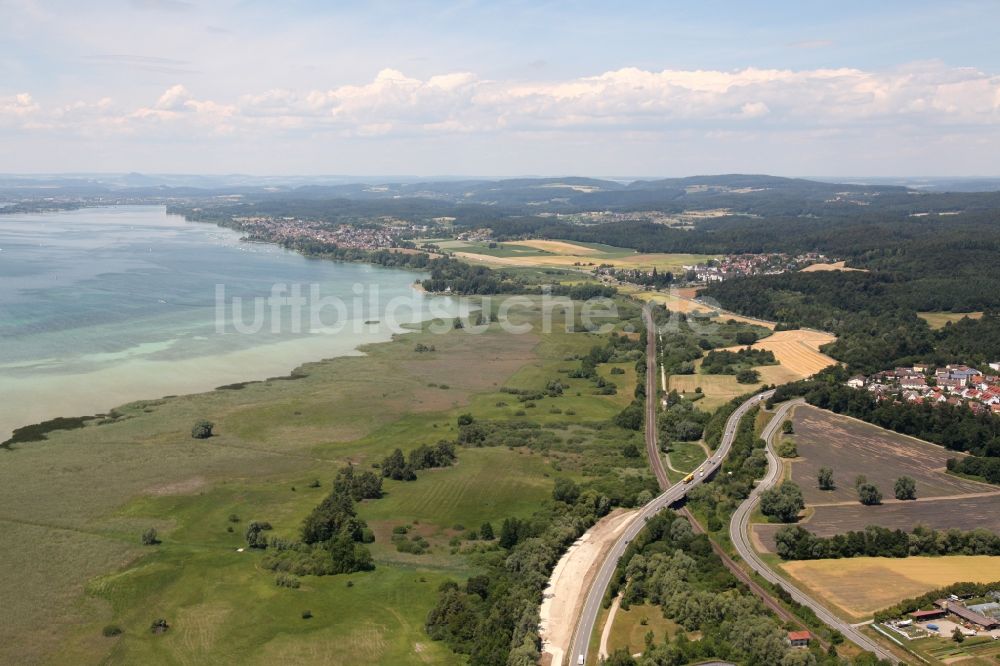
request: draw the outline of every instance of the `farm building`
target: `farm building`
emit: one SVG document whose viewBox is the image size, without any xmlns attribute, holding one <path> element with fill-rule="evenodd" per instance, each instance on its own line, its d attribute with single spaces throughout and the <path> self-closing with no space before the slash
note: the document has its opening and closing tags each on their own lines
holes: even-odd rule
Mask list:
<svg viewBox="0 0 1000 666">
<path fill-rule="evenodd" d="M 795 647 L 808 648 L 811 638 L 810 632 L 806 631 L 793 631 L 787 633 L 787 639 L 791 647 Z"/>
<path fill-rule="evenodd" d="M 946 614 L 946 610 L 939 608 L 926 610 L 920 610 L 910 613 L 910 617 L 917 621 L 922 621 L 943 618 Z"/>
<path fill-rule="evenodd" d="M 1000 619 L 989 617 L 975 610 L 968 608 L 959 602 L 942 599 L 935 602 L 935 605 L 953 615 L 962 621 L 968 622 L 979 626 L 986 630 L 990 630 L 1000 628 Z"/>
</svg>

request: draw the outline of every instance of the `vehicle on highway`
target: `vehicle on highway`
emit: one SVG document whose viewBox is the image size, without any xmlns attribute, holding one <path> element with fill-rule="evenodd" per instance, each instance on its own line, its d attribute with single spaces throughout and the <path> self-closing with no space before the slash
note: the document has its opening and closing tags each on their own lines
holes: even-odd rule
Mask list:
<svg viewBox="0 0 1000 666">
<path fill-rule="evenodd" d="M 685 484 L 690 483 L 694 478 L 694 474 L 692 473 L 686 476 L 682 481 Z"/>
</svg>

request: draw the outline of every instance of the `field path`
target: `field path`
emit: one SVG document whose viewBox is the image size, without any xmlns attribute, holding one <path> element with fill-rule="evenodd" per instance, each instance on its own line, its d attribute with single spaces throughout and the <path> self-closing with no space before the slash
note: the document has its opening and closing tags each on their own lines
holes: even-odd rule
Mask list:
<svg viewBox="0 0 1000 666">
<path fill-rule="evenodd" d="M 619 594 L 614 599 L 610 608 L 609 613 L 602 631 L 599 648 L 599 659 L 605 660 L 609 656 L 608 649 L 608 642 L 613 626 L 615 618 L 620 606 L 621 594 Z"/>
</svg>

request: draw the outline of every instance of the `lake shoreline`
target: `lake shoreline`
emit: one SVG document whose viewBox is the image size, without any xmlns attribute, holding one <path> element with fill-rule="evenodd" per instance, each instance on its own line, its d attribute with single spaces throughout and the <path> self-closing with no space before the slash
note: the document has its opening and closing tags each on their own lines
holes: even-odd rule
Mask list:
<svg viewBox="0 0 1000 666">
<path fill-rule="evenodd" d="M 0 363 L 0 384 L 8 395 L 18 397 L 0 405 L 0 443 L 8 442 L 16 430 L 30 429 L 73 413 L 72 420 L 109 413 L 113 408 L 158 396 L 191 395 L 210 392 L 224 385 L 261 381 L 294 372 L 306 364 L 337 357 L 363 355 L 365 346 L 389 342 L 399 330 L 384 324 L 368 324 L 383 320 L 381 312 L 356 317 L 365 325 L 345 326 L 336 335 L 270 337 L 258 342 L 233 337 L 212 339 L 212 334 L 193 337 L 182 329 L 154 328 L 143 338 L 143 329 L 133 332 L 133 320 L 103 323 L 109 337 L 121 333 L 123 350 L 108 352 L 64 341 L 65 354 L 36 354 L 32 345 L 38 334 L 22 334 L 23 352 L 9 346 L 8 363 Z M 394 270 L 374 263 L 328 260 L 316 264 L 346 267 L 341 287 L 351 281 L 377 287 L 391 294 L 412 294 L 415 298 L 412 316 L 402 324 L 418 325 L 436 317 L 429 310 L 430 302 L 417 277 L 409 279 L 400 274 L 373 272 Z M 293 281 L 338 280 L 330 269 L 316 270 L 315 257 L 268 242 L 269 254 L 255 265 L 250 257 L 236 256 L 241 271 L 270 276 L 268 268 L 285 256 L 296 256 L 300 263 L 284 261 L 283 268 Z M 181 219 L 188 230 L 202 227 L 235 235 L 235 231 L 216 225 L 203 225 L 166 213 L 164 206 L 124 207 L 114 206 L 53 213 L 85 216 L 93 210 L 96 215 L 148 217 L 154 208 L 159 216 Z M 167 351 L 147 353 L 140 348 L 165 335 Z M 243 250 L 244 242 L 231 239 L 227 248 Z M 213 243 L 205 236 L 201 249 L 213 250 Z M 418 277 L 422 272 L 401 267 L 396 269 Z M 448 310 L 460 314 L 454 303 L 448 298 Z M 89 365 L 82 360 L 88 357 L 103 357 Z M 209 281 L 200 285 L 199 292 L 208 292 Z M 201 241 L 204 235 L 194 231 L 194 243 Z M 32 220 L 50 220 L 32 213 Z M 215 279 L 229 280 L 224 271 Z M 207 319 L 212 313 L 204 308 L 202 316 Z M 41 336 L 61 334 L 43 330 Z"/>
<path fill-rule="evenodd" d="M 169 393 L 152 396 L 157 391 L 151 391 L 143 395 L 126 396 L 122 399 L 100 397 L 91 402 L 80 403 L 81 409 L 65 409 L 61 406 L 49 411 L 35 421 L 12 426 L 10 422 L 0 419 L 0 449 L 7 449 L 25 444 L 39 443 L 45 440 L 44 434 L 41 438 L 18 441 L 18 433 L 34 430 L 45 432 L 65 429 L 75 422 L 88 422 L 104 418 L 131 404 L 195 396 L 222 390 L 239 390 L 234 387 L 261 384 L 276 380 L 285 380 L 307 375 L 302 370 L 308 365 L 346 357 L 365 356 L 367 348 L 391 342 L 398 336 L 417 331 L 418 326 L 411 331 L 391 332 L 367 339 L 352 341 L 350 347 L 342 346 L 331 354 L 319 356 L 314 355 L 298 362 L 289 369 L 287 365 L 278 368 L 268 364 L 260 364 L 253 370 L 244 367 L 236 360 L 233 365 L 241 369 L 221 380 L 216 377 L 202 380 Z M 60 427 L 50 427 L 59 422 L 65 424 Z M 430 320 L 424 319 L 416 326 Z M 269 369 L 264 372 L 259 372 L 264 367 Z M 199 362 L 205 359 L 192 359 Z M 177 362 L 161 362 L 172 364 Z"/>
</svg>

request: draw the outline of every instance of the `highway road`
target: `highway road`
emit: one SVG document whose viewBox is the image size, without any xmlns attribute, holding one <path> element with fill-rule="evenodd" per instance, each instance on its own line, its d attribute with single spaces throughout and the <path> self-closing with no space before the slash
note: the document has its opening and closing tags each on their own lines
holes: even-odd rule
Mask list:
<svg viewBox="0 0 1000 666">
<path fill-rule="evenodd" d="M 768 471 L 746 500 L 735 511 L 730 524 L 730 538 L 741 558 L 763 578 L 782 587 L 799 603 L 812 609 L 822 622 L 838 630 L 847 638 L 862 648 L 894 663 L 899 663 L 899 659 L 891 652 L 831 612 L 825 607 L 770 569 L 759 556 L 750 543 L 748 526 L 750 516 L 759 499 L 761 493 L 777 484 L 782 476 L 782 466 L 774 448 L 775 435 L 790 409 L 796 405 L 805 403 L 801 398 L 782 404 L 762 434 L 767 446 Z"/>
<path fill-rule="evenodd" d="M 590 640 L 605 593 L 619 561 L 627 546 L 643 528 L 647 520 L 663 509 L 683 499 L 690 488 L 700 484 L 717 470 L 730 449 L 740 421 L 749 409 L 771 396 L 773 391 L 758 394 L 740 405 L 727 420 L 719 448 L 695 473 L 693 480 L 689 484 L 679 483 L 670 488 L 656 444 L 656 407 L 657 393 L 655 389 L 656 340 L 655 329 L 651 316 L 647 313 L 647 364 L 652 360 L 652 366 L 647 365 L 647 420 L 646 435 L 647 448 L 650 452 L 650 462 L 661 488 L 666 488 L 664 492 L 643 507 L 631 521 L 607 554 L 588 591 L 573 637 L 569 654 L 570 666 L 586 662 Z M 652 391 L 648 383 L 653 378 Z"/>
</svg>

